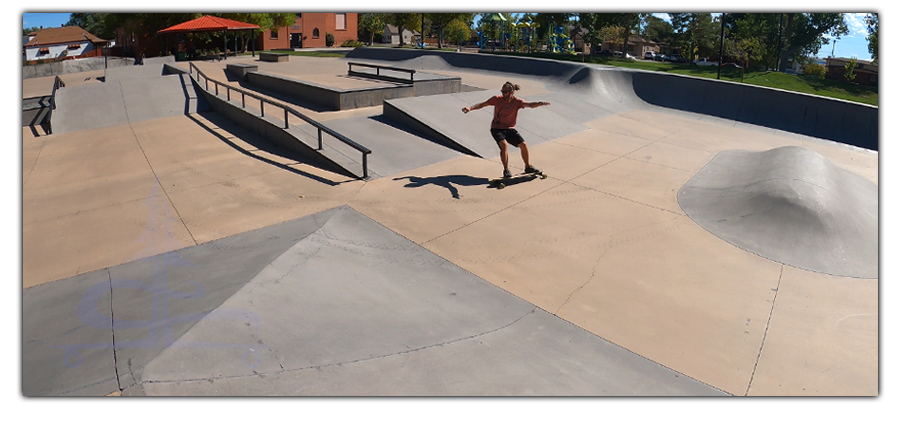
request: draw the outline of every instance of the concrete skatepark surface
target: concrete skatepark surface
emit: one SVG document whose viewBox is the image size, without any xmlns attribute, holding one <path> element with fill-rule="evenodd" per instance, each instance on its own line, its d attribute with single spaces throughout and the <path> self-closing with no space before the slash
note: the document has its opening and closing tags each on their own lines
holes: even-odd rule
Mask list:
<svg viewBox="0 0 900 440">
<path fill-rule="evenodd" d="M 375 178 L 363 182 L 316 168 L 212 112 L 180 113 L 36 138 L 23 130 L 23 395 L 411 395 L 416 396 L 605 395 L 878 396 L 878 260 L 864 259 L 852 275 L 813 267 L 730 243 L 681 206 L 680 190 L 692 187 L 721 154 L 743 163 L 790 146 L 807 182 L 831 182 L 845 191 L 877 192 L 879 153 L 802 134 L 649 104 L 636 95 L 628 71 L 569 66 L 549 73 L 522 64 L 516 74 L 424 60 L 434 73 L 456 75 L 467 85 L 493 91 L 509 78 L 523 85 L 522 98 L 551 101 L 552 106 L 521 111 L 520 124 L 535 163 L 551 176 L 497 191 L 486 184 L 502 170 L 488 133 L 490 108 L 465 115 L 459 109 L 491 95 L 489 91 L 401 99 L 388 102 L 408 117 L 388 120 L 379 108 L 327 113 L 286 102 L 372 149 Z M 345 70 L 346 60 L 317 60 L 305 69 Z M 227 80 L 223 63 L 201 63 L 204 73 Z M 826 228 L 832 239 L 859 240 L 842 229 Z M 449 139 L 476 153 L 466 154 L 445 144 Z M 856 209 L 873 218 L 871 199 Z M 511 167 L 521 171 L 521 160 L 511 151 Z M 831 165 L 811 169 L 809 160 Z M 766 168 L 750 177 L 768 176 Z"/>
</svg>

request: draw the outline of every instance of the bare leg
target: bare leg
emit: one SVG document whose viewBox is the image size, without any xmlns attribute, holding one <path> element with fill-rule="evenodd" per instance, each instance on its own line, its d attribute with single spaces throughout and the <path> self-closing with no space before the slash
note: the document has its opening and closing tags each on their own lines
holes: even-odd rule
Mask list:
<svg viewBox="0 0 900 440">
<path fill-rule="evenodd" d="M 506 140 L 502 140 L 497 142 L 500 149 L 500 158 L 503 165 L 504 170 L 508 170 L 508 144 Z"/>
<path fill-rule="evenodd" d="M 529 157 L 529 152 L 527 146 L 525 142 L 523 142 L 517 146 L 520 149 L 522 158 L 525 166 L 526 168 L 530 166 Z"/>
</svg>

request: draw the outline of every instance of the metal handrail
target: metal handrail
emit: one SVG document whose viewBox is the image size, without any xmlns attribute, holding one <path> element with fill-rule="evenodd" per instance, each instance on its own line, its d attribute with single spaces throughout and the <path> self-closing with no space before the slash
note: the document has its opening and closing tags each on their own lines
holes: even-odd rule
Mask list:
<svg viewBox="0 0 900 440">
<path fill-rule="evenodd" d="M 56 109 L 56 93 L 59 88 L 65 87 L 65 84 L 59 76 L 56 76 L 55 79 L 54 84 L 51 95 L 50 104 L 46 118 L 48 125 L 48 134 L 52 134 L 52 123 L 51 119 L 53 110 Z"/>
<path fill-rule="evenodd" d="M 308 123 L 317 129 L 318 139 L 318 150 L 323 150 L 323 132 L 328 134 L 362 153 L 362 157 L 363 179 L 368 179 L 367 155 L 371 154 L 371 150 L 301 113 L 280 103 L 257 94 L 250 92 L 244 90 L 210 78 L 196 67 L 193 62 L 189 62 L 189 74 L 193 79 L 193 73 L 195 69 L 197 73 L 196 81 L 200 82 L 201 75 L 205 82 L 205 88 L 209 92 L 209 83 L 212 82 L 215 86 L 215 95 L 219 97 L 219 92 L 218 88 L 220 85 L 226 88 L 226 97 L 230 103 L 232 90 L 241 94 L 241 104 L 242 108 L 246 108 L 246 96 L 250 96 L 260 101 L 260 117 L 265 117 L 265 103 L 283 109 L 284 115 L 284 129 L 290 128 L 289 115 L 292 114 L 297 117 Z"/>
<path fill-rule="evenodd" d="M 375 76 L 381 77 L 380 73 L 381 69 L 391 70 L 399 72 L 404 72 L 410 74 L 409 82 L 413 82 L 416 70 L 396 67 L 379 65 L 363 63 L 353 62 L 348 62 L 348 75 L 354 74 L 352 67 L 357 66 L 372 68 L 376 69 Z M 364 72 L 354 72 L 360 74 Z"/>
</svg>

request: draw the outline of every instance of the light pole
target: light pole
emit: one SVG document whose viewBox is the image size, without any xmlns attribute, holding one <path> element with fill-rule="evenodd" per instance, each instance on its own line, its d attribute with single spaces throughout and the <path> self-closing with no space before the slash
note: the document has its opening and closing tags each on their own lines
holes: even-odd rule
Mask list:
<svg viewBox="0 0 900 440">
<path fill-rule="evenodd" d="M 724 11 L 721 16 L 720 44 L 719 58 L 717 68 L 717 79 L 720 79 L 721 71 L 721 67 L 723 59 L 724 39 L 725 17 Z"/>
</svg>

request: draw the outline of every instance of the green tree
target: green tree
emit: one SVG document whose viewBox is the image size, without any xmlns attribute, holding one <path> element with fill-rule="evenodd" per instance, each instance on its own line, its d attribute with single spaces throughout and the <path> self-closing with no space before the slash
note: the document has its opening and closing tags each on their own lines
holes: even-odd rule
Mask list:
<svg viewBox="0 0 900 440">
<path fill-rule="evenodd" d="M 438 48 L 443 48 L 443 43 L 444 32 L 453 21 L 459 23 L 462 22 L 467 22 L 472 20 L 475 15 L 471 13 L 429 13 L 425 15 L 430 21 L 433 28 L 436 28 L 438 36 Z"/>
<path fill-rule="evenodd" d="M 878 61 L 878 13 L 868 13 L 865 18 L 868 32 L 867 41 L 868 39 L 868 50 L 873 58 L 873 63 L 877 65 Z"/>
<path fill-rule="evenodd" d="M 444 34 L 448 40 L 459 42 L 460 39 L 464 44 L 470 40 L 472 33 L 472 23 L 474 18 L 474 14 L 467 14 L 472 17 L 467 20 L 458 19 L 450 21 L 444 28 Z"/>
<path fill-rule="evenodd" d="M 622 41 L 624 42 L 622 58 L 626 57 L 628 49 L 628 42 L 632 35 L 636 35 L 640 32 L 641 26 L 646 18 L 652 14 L 646 13 L 619 13 L 619 25 L 622 29 Z"/>
<path fill-rule="evenodd" d="M 674 40 L 674 29 L 672 24 L 656 16 L 651 15 L 646 18 L 646 23 L 642 31 L 642 35 L 644 38 L 672 47 Z"/>
<path fill-rule="evenodd" d="M 857 60 L 854 56 L 850 61 L 845 64 L 845 69 L 844 78 L 848 80 L 848 82 L 853 83 L 858 75 L 854 71 L 857 66 Z"/>
<path fill-rule="evenodd" d="M 23 36 L 27 36 L 29 34 L 33 32 L 37 32 L 41 30 L 39 27 L 31 27 L 29 28 L 23 28 Z"/>
<path fill-rule="evenodd" d="M 598 48 L 605 41 L 612 39 L 618 39 L 618 36 L 612 34 L 619 31 L 610 32 L 611 26 L 615 26 L 617 19 L 616 14 L 604 13 L 577 13 L 580 26 L 586 29 L 585 42 L 591 45 L 592 48 L 591 53 L 595 52 L 594 46 Z"/>
<path fill-rule="evenodd" d="M 114 30 L 122 27 L 126 33 L 133 33 L 137 35 L 143 35 L 156 36 L 163 55 L 166 53 L 165 41 L 163 35 L 157 35 L 156 32 L 174 25 L 200 17 L 200 13 L 183 13 L 108 13 L 104 22 L 105 28 Z"/>
<path fill-rule="evenodd" d="M 71 13 L 68 21 L 64 26 L 77 26 L 98 37 L 106 39 L 114 39 L 115 35 L 114 30 L 110 31 L 105 25 L 106 13 Z"/>
<path fill-rule="evenodd" d="M 785 72 L 788 66 L 788 61 L 792 58 L 800 58 L 817 53 L 823 45 L 827 45 L 830 41 L 826 35 L 831 35 L 837 38 L 850 32 L 841 13 L 787 13 L 786 18 L 786 25 L 784 31 L 784 35 L 786 42 L 786 47 L 780 55 L 781 59 L 780 71 Z"/>
<path fill-rule="evenodd" d="M 718 46 L 717 41 L 720 27 L 713 21 L 711 13 L 669 13 L 675 34 L 675 41 L 680 47 L 680 55 L 689 60 L 694 60 L 697 55 L 708 57 L 718 53 Z"/>
<path fill-rule="evenodd" d="M 358 23 L 358 32 L 362 35 L 367 34 L 370 46 L 374 43 L 374 34 L 383 32 L 386 22 L 388 14 L 384 13 L 360 13 Z"/>
<path fill-rule="evenodd" d="M 726 23 L 730 39 L 747 51 L 747 62 L 744 66 L 749 68 L 757 64 L 763 66 L 775 68 L 780 58 L 779 52 L 784 46 L 782 38 L 784 19 L 784 14 L 778 13 L 735 13 L 728 14 L 729 18 L 734 18 Z M 746 43 L 740 41 L 753 39 L 754 41 Z"/>
</svg>

